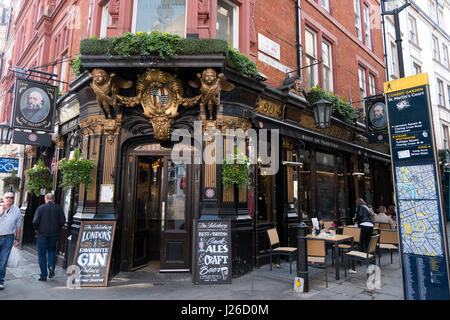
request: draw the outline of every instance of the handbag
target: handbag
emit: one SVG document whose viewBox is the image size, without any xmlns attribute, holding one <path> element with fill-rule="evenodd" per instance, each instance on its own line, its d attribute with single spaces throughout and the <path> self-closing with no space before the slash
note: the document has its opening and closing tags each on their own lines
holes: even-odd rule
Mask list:
<svg viewBox="0 0 450 320">
<path fill-rule="evenodd" d="M 16 268 L 19 266 L 21 258 L 21 254 L 20 250 L 13 246 L 11 250 L 7 264 L 7 267 L 12 268 Z"/>
</svg>

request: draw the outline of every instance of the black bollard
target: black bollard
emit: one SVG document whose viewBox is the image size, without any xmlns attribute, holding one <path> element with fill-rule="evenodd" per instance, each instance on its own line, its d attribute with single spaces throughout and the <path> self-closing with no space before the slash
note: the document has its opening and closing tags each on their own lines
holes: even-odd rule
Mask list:
<svg viewBox="0 0 450 320">
<path fill-rule="evenodd" d="M 297 228 L 297 246 L 298 250 L 297 259 L 297 277 L 304 278 L 304 292 L 309 292 L 309 279 L 308 281 L 309 275 L 308 271 L 307 250 L 307 239 L 308 229 L 307 225 L 302 221 Z"/>
</svg>

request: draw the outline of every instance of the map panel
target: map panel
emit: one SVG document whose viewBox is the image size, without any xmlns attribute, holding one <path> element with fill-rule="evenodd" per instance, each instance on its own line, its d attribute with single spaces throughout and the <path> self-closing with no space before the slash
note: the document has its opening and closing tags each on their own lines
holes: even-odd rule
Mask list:
<svg viewBox="0 0 450 320">
<path fill-rule="evenodd" d="M 401 239 L 403 249 L 403 253 L 407 253 L 428 256 L 443 256 L 443 250 L 441 240 L 441 235 L 439 231 L 440 218 L 438 208 L 438 200 L 423 200 L 421 201 L 399 200 L 400 217 Z"/>
<path fill-rule="evenodd" d="M 437 199 L 436 183 L 434 173 L 434 166 L 431 164 L 425 165 L 402 166 L 396 167 L 397 188 L 398 198 L 403 200 L 430 199 Z"/>
</svg>

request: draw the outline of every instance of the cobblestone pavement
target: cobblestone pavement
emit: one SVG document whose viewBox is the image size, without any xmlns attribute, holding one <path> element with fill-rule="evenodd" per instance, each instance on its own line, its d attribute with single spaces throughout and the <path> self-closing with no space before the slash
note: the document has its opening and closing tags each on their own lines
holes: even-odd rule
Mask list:
<svg viewBox="0 0 450 320">
<path fill-rule="evenodd" d="M 263 266 L 244 276 L 232 279 L 232 284 L 222 285 L 194 285 L 190 273 L 158 273 L 155 265 L 130 273 L 122 272 L 110 279 L 108 287 L 71 289 L 66 286 L 67 276 L 62 268 L 57 267 L 55 279 L 44 282 L 38 281 L 39 273 L 39 268 L 36 255 L 28 250 L 22 250 L 22 264 L 17 268 L 8 268 L 5 280 L 5 290 L 0 291 L 0 300 L 8 299 L 33 300 L 37 299 L 56 300 L 120 300 L 132 299 L 171 300 L 403 300 L 403 292 L 402 275 L 398 253 L 394 253 L 392 265 L 389 253 L 383 253 L 381 260 L 381 289 L 368 290 L 367 284 L 366 265 L 356 265 L 357 274 L 349 274 L 345 281 L 344 276 L 344 267 L 340 267 L 341 280 L 335 280 L 335 267 L 330 265 L 328 269 L 328 289 L 325 284 L 325 270 L 309 267 L 309 292 L 303 294 L 294 292 L 294 280 L 296 275 L 295 262 L 293 266 L 293 272 L 289 274 L 289 264 L 285 262 L 281 264 L 281 268 L 274 267 L 271 272 L 268 265 Z"/>
</svg>

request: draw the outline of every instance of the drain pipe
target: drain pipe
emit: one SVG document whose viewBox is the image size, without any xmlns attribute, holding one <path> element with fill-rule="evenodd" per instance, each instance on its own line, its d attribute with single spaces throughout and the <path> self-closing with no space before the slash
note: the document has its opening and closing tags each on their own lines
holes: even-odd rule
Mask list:
<svg viewBox="0 0 450 320">
<path fill-rule="evenodd" d="M 303 79 L 301 70 L 302 66 L 302 56 L 301 51 L 302 53 L 301 46 L 302 48 L 301 41 L 301 9 L 300 0 L 296 0 L 296 7 L 295 5 L 296 11 L 296 37 L 297 57 L 297 77 L 299 77 L 303 87 Z"/>
</svg>

